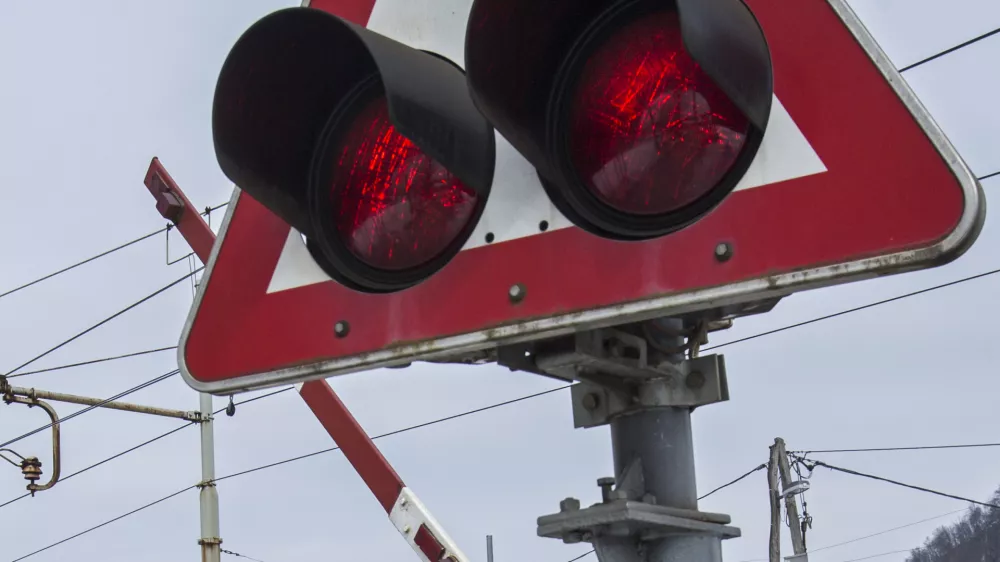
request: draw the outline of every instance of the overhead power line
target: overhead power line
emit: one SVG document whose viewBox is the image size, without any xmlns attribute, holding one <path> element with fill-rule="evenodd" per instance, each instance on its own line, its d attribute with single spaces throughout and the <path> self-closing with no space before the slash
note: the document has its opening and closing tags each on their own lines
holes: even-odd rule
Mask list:
<svg viewBox="0 0 1000 562">
<path fill-rule="evenodd" d="M 378 439 L 406 432 L 466 416 L 504 406 L 567 389 L 572 385 L 567 385 L 479 408 L 423 423 L 410 426 L 373 437 L 372 439 Z M 197 486 L 190 486 L 170 495 L 156 500 L 136 509 L 78 533 L 18 558 L 11 562 L 17 562 L 100 528 L 178 495 Z M 251 473 L 329 452 L 339 450 L 338 446 L 260 466 L 214 479 L 217 482 Z M 272 395 L 286 392 L 287 388 L 268 393 Z M 261 396 L 247 401 L 247 402 L 265 397 Z M 7 503 L 13 503 L 14 499 Z"/>
<path fill-rule="evenodd" d="M 110 249 L 49 274 L 43 276 L 34 280 L 16 287 L 0 294 L 0 299 L 44 281 L 111 254 L 148 239 L 165 232 L 168 230 L 164 227 Z"/>
<path fill-rule="evenodd" d="M 76 268 L 104 257 L 156 236 L 156 235 L 167 232 L 170 227 L 164 227 L 109 249 L 56 271 L 6 291 L 0 294 L 0 298 L 2 298 L 72 270 Z M 199 214 L 206 215 L 213 211 L 226 206 L 228 202 L 209 208 Z"/>
<path fill-rule="evenodd" d="M 718 487 L 698 498 L 699 501 L 708 497 L 719 491 L 737 483 L 756 472 L 767 468 L 767 463 L 760 465 L 731 481 Z"/>
<path fill-rule="evenodd" d="M 587 556 L 595 553 L 597 551 L 593 549 L 589 551 L 566 562 L 575 562 Z"/>
<path fill-rule="evenodd" d="M 985 507 L 1000 509 L 1000 505 L 983 502 L 927 488 L 909 484 L 886 478 L 836 466 L 820 461 L 808 459 L 793 455 L 793 458 L 801 462 L 811 469 L 817 466 L 819 466 L 843 473 L 859 476 L 884 482 L 911 489 L 966 502 Z"/>
<path fill-rule="evenodd" d="M 960 44 L 940 52 L 936 54 L 921 60 L 899 69 L 899 72 L 905 72 L 937 59 L 990 37 L 1000 32 L 1000 28 L 998 28 Z"/>
<path fill-rule="evenodd" d="M 146 350 L 120 355 L 106 357 L 79 362 L 19 373 L 15 375 L 10 375 L 10 378 L 49 372 L 89 365 L 150 354 L 173 350 L 177 350 L 177 346 L 164 347 Z"/>
<path fill-rule="evenodd" d="M 945 517 L 954 515 L 965 512 L 965 508 L 941 514 L 880 531 L 833 544 L 817 548 L 809 548 L 809 552 L 815 552 L 827 550 L 879 536 L 902 529 L 911 527 Z M 738 562 L 767 562 L 768 558 L 759 558 L 757 559 L 745 559 Z"/>
<path fill-rule="evenodd" d="M 830 549 L 857 542 L 892 532 L 952 515 L 962 513 L 966 509 L 961 509 L 934 516 L 874 533 L 834 544 L 818 548 L 810 548 L 809 551 L 814 552 Z"/>
<path fill-rule="evenodd" d="M 258 559 L 247 556 L 239 553 L 224 549 L 220 549 L 220 552 L 233 556 L 243 558 L 250 560 L 254 562 L 264 562 Z"/>
<path fill-rule="evenodd" d="M 941 289 L 1000 273 L 1000 268 L 988 271 L 919 290 L 874 302 L 785 326 L 704 348 L 701 350 L 706 351 L 748 341 L 826 320 L 875 307 Z"/>
<path fill-rule="evenodd" d="M 790 453 L 805 455 L 829 453 L 845 453 L 878 452 L 910 451 L 923 450 L 957 449 L 966 448 L 976 448 L 999 447 L 1000 443 L 978 443 L 974 444 L 961 444 L 941 445 L 919 446 L 891 447 L 869 448 L 841 449 L 810 450 L 804 451 L 790 451 Z"/>
<path fill-rule="evenodd" d="M 96 329 L 127 312 L 152 299 L 201 271 L 204 267 L 200 267 L 187 274 L 133 303 L 105 318 L 93 325 L 67 339 L 62 342 L 14 368 L 7 373 L 8 377 L 14 377 L 16 372 L 55 351 Z"/>
<path fill-rule="evenodd" d="M 1000 175 L 1000 171 L 998 171 L 976 178 L 980 181 L 983 181 L 994 177 Z"/>
<path fill-rule="evenodd" d="M 894 554 L 907 553 L 911 552 L 912 549 L 906 549 L 902 550 L 898 550 L 871 555 L 859 558 L 852 559 L 843 561 L 844 562 L 858 562 L 871 559 L 890 555 Z"/>
<path fill-rule="evenodd" d="M 433 425 L 520 402 L 570 388 L 573 385 L 566 385 L 502 402 L 448 416 L 419 424 L 406 427 L 386 433 L 371 437 L 372 441 Z M 339 445 L 306 454 L 270 463 L 216 478 L 216 482 L 252 473 L 327 453 L 339 450 Z"/>
<path fill-rule="evenodd" d="M 188 422 L 175 428 L 97 462 L 60 478 L 60 483 L 78 475 L 86 472 L 141 448 L 182 430 L 193 425 L 198 425 L 199 422 Z M 249 403 L 285 392 L 294 388 L 293 386 L 281 389 L 234 403 L 237 406 Z M 32 496 L 29 492 L 0 504 L 0 508 L 8 505 L 20 500 Z M 225 411 L 226 407 L 213 411 L 213 415 L 217 415 Z"/>
<path fill-rule="evenodd" d="M 191 485 L 159 499 L 99 524 L 66 538 L 15 559 L 11 562 L 18 562 L 79 537 L 117 521 L 173 498 L 183 493 L 196 488 L 196 485 Z"/>
<path fill-rule="evenodd" d="M 93 405 L 85 407 L 59 419 L 57 423 L 62 424 L 69 420 L 109 403 L 157 383 L 177 374 L 180 370 L 173 370 L 113 396 Z M 0 444 L 0 448 L 6 447 L 14 443 L 30 436 L 46 430 L 52 427 L 54 423 L 50 423 L 35 429 L 15 438 Z"/>
</svg>

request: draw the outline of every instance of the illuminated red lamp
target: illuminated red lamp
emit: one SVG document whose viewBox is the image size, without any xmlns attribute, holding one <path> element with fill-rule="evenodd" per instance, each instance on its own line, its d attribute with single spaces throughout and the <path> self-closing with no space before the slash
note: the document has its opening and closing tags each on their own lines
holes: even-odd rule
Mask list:
<svg viewBox="0 0 1000 562">
<path fill-rule="evenodd" d="M 213 133 L 217 158 L 224 173 L 247 193 L 302 234 L 316 263 L 334 280 L 354 290 L 377 293 L 403 290 L 422 282 L 443 268 L 464 246 L 483 211 L 492 185 L 495 157 L 495 132 L 471 101 L 463 70 L 443 57 L 409 47 L 320 10 L 290 7 L 262 18 L 242 35 L 228 56 L 217 81 L 213 112 Z"/>
<path fill-rule="evenodd" d="M 719 184 L 736 162 L 746 142 L 751 123 L 688 54 L 684 48 L 676 12 L 663 11 L 635 20 L 617 29 L 591 52 L 574 83 L 568 118 L 569 152 L 572 163 L 583 184 L 602 202 L 627 214 L 654 215 L 677 211 L 699 199 Z"/>
<path fill-rule="evenodd" d="M 551 200 L 574 224 L 603 237 L 628 240 L 646 239 L 670 233 L 700 219 L 727 196 L 746 172 L 763 138 L 772 99 L 771 69 L 768 48 L 757 22 L 742 0 L 633 0 L 576 2 L 557 0 L 533 6 L 529 0 L 475 0 L 467 38 L 467 70 L 474 101 L 495 126 L 534 165 Z M 526 53 L 499 55 L 487 46 L 504 40 L 500 35 L 517 33 L 516 49 L 545 53 L 530 59 Z M 531 99 L 547 101 L 539 107 L 528 107 Z"/>
<path fill-rule="evenodd" d="M 465 241 L 485 203 L 484 199 L 443 165 L 398 131 L 391 121 L 385 95 L 376 95 L 353 105 L 357 108 L 342 127 L 335 126 L 332 134 L 320 151 L 324 160 L 318 163 L 314 227 L 331 253 L 335 274 L 341 277 L 346 270 L 390 283 L 401 272 L 436 271 Z"/>
</svg>

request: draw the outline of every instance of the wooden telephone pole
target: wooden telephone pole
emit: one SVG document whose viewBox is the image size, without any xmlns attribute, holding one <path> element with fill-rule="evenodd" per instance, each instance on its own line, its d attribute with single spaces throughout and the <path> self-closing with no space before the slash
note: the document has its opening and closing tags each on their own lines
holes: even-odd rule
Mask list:
<svg viewBox="0 0 1000 562">
<path fill-rule="evenodd" d="M 784 496 L 785 508 L 788 518 L 788 522 L 794 555 L 788 559 L 796 562 L 807 562 L 806 549 L 803 531 L 800 525 L 800 518 L 794 493 L 788 494 L 784 493 L 793 482 L 785 444 L 782 438 L 776 438 L 772 451 L 772 463 L 776 460 L 781 482 L 779 495 Z"/>
</svg>

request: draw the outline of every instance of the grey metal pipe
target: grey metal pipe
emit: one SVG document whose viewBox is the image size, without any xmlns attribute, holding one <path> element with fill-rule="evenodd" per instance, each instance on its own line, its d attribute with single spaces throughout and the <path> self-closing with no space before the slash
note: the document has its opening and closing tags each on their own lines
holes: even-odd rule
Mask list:
<svg viewBox="0 0 1000 562">
<path fill-rule="evenodd" d="M 123 402 L 113 402 L 103 403 L 103 399 L 39 390 L 32 388 L 16 387 L 10 386 L 7 391 L 10 395 L 64 402 L 105 408 L 181 419 L 194 422 L 200 421 L 200 415 L 196 412 L 191 412 L 147 406 Z"/>
<path fill-rule="evenodd" d="M 618 417 L 610 422 L 615 473 L 620 477 L 634 459 L 640 459 L 646 493 L 654 495 L 657 505 L 697 510 L 697 493 L 690 410 L 685 408 L 652 408 Z M 721 540 L 719 536 L 676 535 L 647 542 L 645 562 L 721 562 Z"/>
<path fill-rule="evenodd" d="M 219 500 L 215 482 L 214 440 L 212 396 L 201 392 L 200 396 L 201 432 L 201 456 L 202 478 L 199 496 L 201 536 L 200 542 L 203 562 L 220 562 L 221 552 L 221 545 L 219 517 Z"/>
<path fill-rule="evenodd" d="M 646 492 L 655 496 L 657 504 L 667 506 L 693 510 L 697 508 L 697 493 L 690 411 L 682 408 L 657 408 L 643 410 L 616 418 L 610 422 L 615 473 L 619 478 L 634 459 L 640 459 Z"/>
</svg>

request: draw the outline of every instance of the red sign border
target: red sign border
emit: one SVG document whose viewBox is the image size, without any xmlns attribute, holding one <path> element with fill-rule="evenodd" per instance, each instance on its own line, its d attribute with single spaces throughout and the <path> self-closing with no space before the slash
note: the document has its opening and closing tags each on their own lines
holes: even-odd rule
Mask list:
<svg viewBox="0 0 1000 562">
<path fill-rule="evenodd" d="M 844 0 L 826 0 L 884 77 L 949 167 L 961 187 L 965 206 L 956 227 L 946 236 L 926 247 L 796 271 L 621 304 L 528 320 L 494 328 L 406 344 L 386 349 L 211 382 L 196 380 L 186 366 L 185 348 L 208 282 L 203 281 L 185 324 L 178 349 L 178 358 L 182 374 L 188 384 L 197 390 L 217 394 L 228 394 L 295 382 L 449 356 L 455 356 L 493 346 L 499 341 L 513 343 L 570 333 L 575 330 L 602 327 L 659 316 L 668 310 L 675 315 L 704 308 L 789 294 L 794 292 L 941 265 L 957 258 L 974 242 L 985 220 L 985 199 L 980 185 L 957 152 L 864 26 Z M 206 268 L 206 280 L 211 274 L 231 219 L 240 201 L 241 190 L 236 189 Z"/>
</svg>

